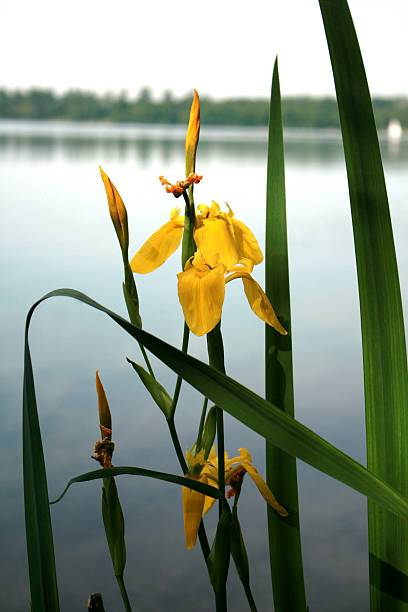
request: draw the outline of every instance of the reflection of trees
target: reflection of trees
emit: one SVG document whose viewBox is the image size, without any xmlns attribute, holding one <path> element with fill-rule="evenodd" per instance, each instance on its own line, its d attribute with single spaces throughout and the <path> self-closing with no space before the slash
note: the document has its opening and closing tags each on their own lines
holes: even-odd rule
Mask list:
<svg viewBox="0 0 408 612">
<path fill-rule="evenodd" d="M 14 130 L 5 123 L 2 134 L 0 125 L 0 157 L 8 156 L 44 159 L 59 156 L 71 159 L 93 159 L 99 156 L 121 159 L 136 158 L 138 164 L 144 165 L 150 162 L 152 156 L 157 156 L 167 163 L 183 157 L 184 130 L 177 128 L 158 129 L 146 126 L 142 128 L 88 127 L 72 125 L 62 127 L 42 125 L 41 129 L 19 126 Z M 234 160 L 258 160 L 263 163 L 266 158 L 267 147 L 266 140 L 266 129 L 214 129 L 209 128 L 203 130 L 200 146 L 200 160 L 218 157 Z M 337 132 L 301 131 L 289 131 L 285 131 L 285 150 L 287 162 L 325 165 L 342 162 L 343 158 L 341 141 Z M 408 142 L 402 141 L 398 149 L 390 147 L 386 141 L 382 145 L 384 162 L 393 166 L 408 163 Z"/>
</svg>

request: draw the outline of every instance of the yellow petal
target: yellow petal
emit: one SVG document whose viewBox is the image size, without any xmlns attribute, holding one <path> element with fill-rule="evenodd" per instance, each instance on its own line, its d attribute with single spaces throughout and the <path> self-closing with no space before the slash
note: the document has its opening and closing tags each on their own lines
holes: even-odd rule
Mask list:
<svg viewBox="0 0 408 612">
<path fill-rule="evenodd" d="M 182 217 L 173 217 L 172 219 L 157 230 L 142 246 L 132 259 L 130 263 L 132 271 L 137 273 L 144 274 L 152 272 L 159 267 L 173 254 L 180 244 L 183 232 L 184 225 Z"/>
<path fill-rule="evenodd" d="M 257 240 L 249 228 L 241 221 L 231 216 L 231 220 L 234 231 L 237 247 L 238 247 L 239 257 L 251 260 L 255 264 L 260 264 L 263 260 L 263 255 Z"/>
<path fill-rule="evenodd" d="M 227 216 L 220 214 L 220 216 L 203 218 L 197 224 L 194 234 L 194 239 L 198 248 L 202 254 L 205 260 L 218 253 L 220 261 L 228 269 L 238 262 L 239 255 L 231 222 Z"/>
<path fill-rule="evenodd" d="M 199 268 L 195 266 L 193 260 L 193 265 L 184 271 L 178 274 L 178 294 L 180 303 L 182 307 L 185 319 L 188 326 L 193 333 L 199 336 L 203 335 L 211 331 L 221 319 L 222 309 L 225 294 L 224 267 L 219 265 L 213 269 L 205 265 L 200 266 Z"/>
<path fill-rule="evenodd" d="M 259 473 L 257 469 L 253 466 L 251 462 L 244 459 L 241 463 L 242 466 L 246 471 L 250 477 L 254 482 L 262 496 L 268 504 L 272 507 L 283 517 L 289 516 L 287 510 L 278 502 L 266 483 Z M 240 451 L 245 451 L 245 449 L 240 449 Z M 250 456 L 248 452 L 249 458 Z"/>
<path fill-rule="evenodd" d="M 200 105 L 198 93 L 194 89 L 194 96 L 191 108 L 185 146 L 186 160 L 186 177 L 195 171 L 195 166 L 196 152 L 199 140 L 200 124 Z"/>
<path fill-rule="evenodd" d="M 204 517 L 207 512 L 213 507 L 216 501 L 216 499 L 208 496 L 205 496 L 202 515 Z M 218 482 L 208 477 L 207 482 L 210 486 L 217 488 L 218 488 Z"/>
<path fill-rule="evenodd" d="M 191 450 L 186 450 L 186 459 L 188 467 L 190 473 L 197 475 L 201 473 L 202 469 L 206 464 L 206 461 L 204 457 L 205 451 L 203 449 L 196 453 Z M 193 448 L 195 449 L 195 444 Z"/>
<path fill-rule="evenodd" d="M 249 275 L 244 277 L 243 278 L 244 290 L 249 303 L 252 309 L 259 318 L 272 327 L 282 335 L 287 335 L 287 332 L 281 324 L 277 317 L 273 308 L 268 298 L 258 283 Z"/>
<path fill-rule="evenodd" d="M 184 521 L 185 539 L 186 546 L 188 549 L 192 549 L 196 543 L 197 535 L 203 512 L 205 496 L 202 494 L 186 487 L 182 487 L 182 500 Z M 207 479 L 200 478 L 200 482 L 207 482 Z M 194 479 L 191 475 L 187 476 Z"/>
<path fill-rule="evenodd" d="M 108 205 L 110 214 L 121 248 L 127 252 L 129 240 L 128 233 L 128 224 L 126 208 L 120 195 L 116 188 L 101 167 L 99 167 L 101 176 L 103 181 L 108 201 Z"/>
</svg>

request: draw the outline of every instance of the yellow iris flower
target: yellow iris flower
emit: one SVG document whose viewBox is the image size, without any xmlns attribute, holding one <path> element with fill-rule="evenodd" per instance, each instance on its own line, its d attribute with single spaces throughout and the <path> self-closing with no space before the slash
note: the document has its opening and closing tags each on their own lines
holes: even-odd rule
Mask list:
<svg viewBox="0 0 408 612">
<path fill-rule="evenodd" d="M 235 218 L 233 211 L 228 205 L 228 212 L 222 212 L 218 203 L 212 202 L 211 207 L 203 204 L 198 206 L 194 233 L 194 239 L 198 249 L 195 255 L 186 265 L 185 270 L 178 275 L 178 294 L 187 324 L 192 332 L 199 336 L 209 333 L 220 321 L 225 292 L 225 284 L 237 278 L 242 278 L 245 294 L 252 309 L 256 315 L 283 335 L 287 333 L 279 321 L 268 298 L 260 286 L 251 276 L 254 265 L 261 263 L 263 256 L 257 240 L 249 228 L 241 221 Z M 131 267 L 134 272 L 143 274 L 151 272 L 163 264 L 177 249 L 182 239 L 184 220 L 178 209 L 173 209 L 169 221 L 157 230 L 142 246 L 131 261 Z"/>
<path fill-rule="evenodd" d="M 240 448 L 238 456 L 230 458 L 225 452 L 225 484 L 231 487 L 226 496 L 231 497 L 240 490 L 245 473 L 247 473 L 254 482 L 265 501 L 283 517 L 289 516 L 287 510 L 278 502 L 266 483 L 252 462 L 252 457 L 247 449 Z M 182 498 L 186 547 L 189 549 L 193 548 L 196 542 L 199 526 L 202 519 L 215 503 L 215 499 L 183 486 L 182 493 Z M 189 468 L 188 477 L 218 488 L 218 457 L 213 446 L 207 460 L 204 459 L 204 449 L 195 455 L 192 451 L 188 451 L 186 455 Z"/>
</svg>

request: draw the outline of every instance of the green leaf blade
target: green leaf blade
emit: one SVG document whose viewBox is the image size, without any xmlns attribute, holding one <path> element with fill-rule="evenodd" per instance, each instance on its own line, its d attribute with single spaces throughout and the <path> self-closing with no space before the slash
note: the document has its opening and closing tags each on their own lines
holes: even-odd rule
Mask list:
<svg viewBox="0 0 408 612">
<path fill-rule="evenodd" d="M 23 405 L 23 454 L 24 498 L 27 551 L 30 582 L 31 608 L 33 612 L 41 612 L 46 609 L 59 611 L 59 601 L 52 530 L 45 465 L 42 444 L 37 408 L 31 357 L 28 341 L 28 329 L 32 311 L 30 311 L 27 320 L 25 342 Z"/>
<path fill-rule="evenodd" d="M 55 504 L 62 500 L 62 499 L 73 484 L 87 482 L 102 479 L 106 479 L 122 475 L 130 475 L 150 478 L 187 487 L 205 495 L 218 499 L 222 497 L 218 489 L 209 485 L 190 478 L 169 473 L 161 472 L 133 466 L 116 466 L 118 467 L 105 468 L 96 470 L 79 475 L 69 480 L 65 488 L 59 496 L 54 500 L 49 503 Z"/>
<path fill-rule="evenodd" d="M 266 227 L 265 269 L 265 290 L 281 321 L 288 332 L 288 336 L 282 336 L 269 326 L 265 325 L 265 397 L 289 416 L 294 417 L 294 400 L 289 277 L 286 210 L 284 152 L 281 101 L 278 65 L 276 58 L 273 73 L 270 108 L 268 152 Z M 296 459 L 268 442 L 266 442 L 266 470 L 268 486 L 278 497 L 283 506 L 289 510 L 290 520 L 282 519 L 271 507 L 267 506 L 270 560 L 275 612 L 289 612 L 293 610 L 306 611 L 306 603 L 300 533 Z"/>
<path fill-rule="evenodd" d="M 140 365 L 128 358 L 127 359 L 128 363 L 130 363 L 138 375 L 142 382 L 154 401 L 163 413 L 166 418 L 167 419 L 171 418 L 172 412 L 173 401 L 172 399 L 164 387 L 148 372 Z"/>
<path fill-rule="evenodd" d="M 408 374 L 404 324 L 397 264 L 387 194 L 371 100 L 362 58 L 351 15 L 346 0 L 319 0 L 334 74 L 348 179 L 355 246 L 359 290 L 362 334 L 366 415 L 367 463 L 369 469 L 406 497 L 408 493 L 408 446 L 406 442 L 408 427 Z M 402 596 L 394 574 L 405 576 L 405 592 L 408 593 L 408 524 L 369 502 L 369 530 L 371 605 L 372 611 L 392 610 L 396 612 L 408 609 L 408 595 Z"/>
<path fill-rule="evenodd" d="M 400 517 L 408 520 L 408 500 L 392 487 L 377 477 L 356 461 L 294 419 L 286 415 L 280 410 L 241 384 L 202 362 L 182 352 L 151 334 L 137 328 L 124 318 L 80 292 L 72 289 L 59 289 L 45 295 L 32 306 L 29 313 L 29 319 L 32 313 L 43 301 L 52 297 L 68 297 L 79 301 L 107 315 L 165 364 L 182 377 L 201 393 L 241 422 L 287 453 L 297 457 L 321 471 L 361 493 Z M 105 470 L 105 476 L 116 475 L 110 474 Z"/>
<path fill-rule="evenodd" d="M 103 481 L 102 496 L 102 513 L 104 526 L 109 549 L 115 575 L 115 577 L 123 577 L 126 561 L 125 531 L 124 518 L 114 478 L 105 478 Z"/>
</svg>

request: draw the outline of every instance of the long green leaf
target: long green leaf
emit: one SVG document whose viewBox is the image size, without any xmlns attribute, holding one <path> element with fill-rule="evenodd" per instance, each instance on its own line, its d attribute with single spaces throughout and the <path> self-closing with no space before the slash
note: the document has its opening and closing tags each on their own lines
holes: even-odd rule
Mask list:
<svg viewBox="0 0 408 612">
<path fill-rule="evenodd" d="M 45 295 L 32 306 L 28 314 L 28 322 L 33 312 L 41 302 L 52 297 L 67 297 L 75 299 L 106 314 L 129 334 L 140 342 L 165 364 L 181 376 L 201 393 L 250 428 L 286 452 L 301 459 L 314 467 L 351 487 L 404 519 L 408 519 L 408 501 L 392 487 L 374 475 L 360 464 L 300 423 L 285 414 L 279 409 L 236 381 L 152 335 L 134 326 L 127 320 L 78 291 L 70 289 L 59 289 Z M 116 473 L 110 474 L 104 469 L 105 477 Z"/>
<path fill-rule="evenodd" d="M 105 478 L 103 481 L 102 496 L 102 513 L 105 531 L 114 570 L 115 577 L 122 577 L 124 572 L 126 561 L 125 531 L 124 518 L 114 478 Z"/>
<path fill-rule="evenodd" d="M 282 336 L 269 326 L 265 325 L 265 383 L 266 399 L 282 410 L 290 417 L 294 417 L 294 400 L 289 277 L 286 212 L 284 153 L 281 104 L 278 64 L 276 59 L 273 72 L 270 109 L 268 153 L 266 228 L 265 269 L 265 290 L 289 336 Z M 274 604 L 276 612 L 306 611 L 306 603 L 299 522 L 299 513 L 296 460 L 272 444 L 266 441 L 266 459 L 267 481 L 272 491 L 276 491 L 283 506 L 289 510 L 291 520 L 282 519 L 268 504 L 267 508 L 270 558 Z"/>
<path fill-rule="evenodd" d="M 111 477 L 123 475 L 129 475 L 146 477 L 187 487 L 212 498 L 219 499 L 222 497 L 218 489 L 196 480 L 181 476 L 132 466 L 116 466 L 118 467 L 105 468 L 85 473 L 70 479 L 61 494 L 54 500 L 49 503 L 54 504 L 58 503 L 65 495 L 70 487 L 76 483 L 88 482 L 93 480 L 104 479 Z"/>
<path fill-rule="evenodd" d="M 50 511 L 45 465 L 42 444 L 36 401 L 32 365 L 28 340 L 28 331 L 31 315 L 27 319 L 25 338 L 24 376 L 23 401 L 23 452 L 24 496 L 26 535 L 32 612 L 41 612 L 48 610 L 59 611 L 59 602 Z"/>
<path fill-rule="evenodd" d="M 396 257 L 386 189 L 378 140 L 370 96 L 363 63 L 355 30 L 346 0 L 319 0 L 326 33 L 335 81 L 347 171 L 354 236 L 359 289 L 362 333 L 366 414 L 367 462 L 369 469 L 404 496 L 408 496 L 408 447 L 406 435 L 408 430 L 408 374 L 403 315 Z M 408 523 L 369 502 L 369 530 L 371 607 L 373 611 L 397 611 L 408 610 Z M 371 15 L 367 6 L 367 18 Z"/>
</svg>

